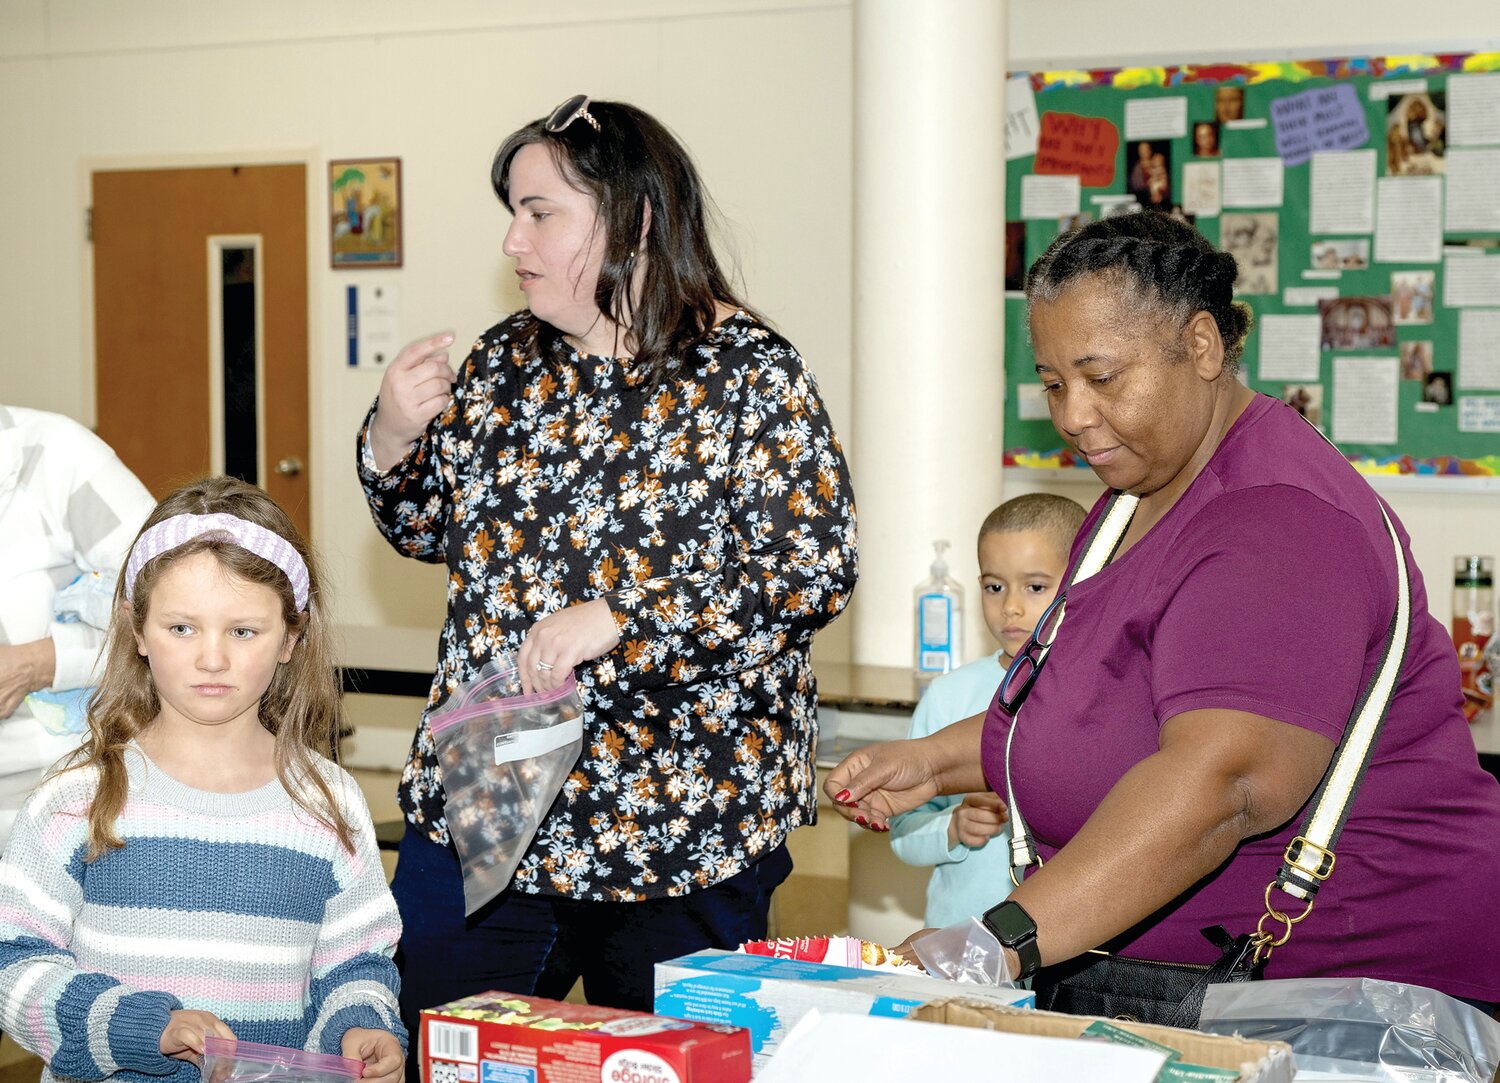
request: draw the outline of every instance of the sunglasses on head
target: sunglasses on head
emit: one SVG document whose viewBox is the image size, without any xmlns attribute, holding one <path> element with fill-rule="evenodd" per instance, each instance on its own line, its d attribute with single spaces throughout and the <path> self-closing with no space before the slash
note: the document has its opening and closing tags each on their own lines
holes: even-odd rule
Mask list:
<svg viewBox="0 0 1500 1083">
<path fill-rule="evenodd" d="M 549 116 L 545 123 L 545 130 L 555 134 L 563 132 L 578 119 L 583 119 L 596 133 L 602 131 L 598 120 L 587 110 L 591 100 L 587 95 L 579 94 L 571 97 L 559 105 Z"/>
</svg>

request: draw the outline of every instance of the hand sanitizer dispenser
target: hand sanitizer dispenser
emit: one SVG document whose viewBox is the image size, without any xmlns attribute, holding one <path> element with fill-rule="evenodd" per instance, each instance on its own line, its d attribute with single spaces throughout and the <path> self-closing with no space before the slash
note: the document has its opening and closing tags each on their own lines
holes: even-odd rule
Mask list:
<svg viewBox="0 0 1500 1083">
<path fill-rule="evenodd" d="M 962 628 L 963 588 L 949 575 L 944 553 L 950 544 L 945 540 L 938 540 L 934 542 L 935 558 L 930 569 L 930 577 L 915 589 L 916 653 L 916 674 L 919 679 L 928 679 L 950 672 L 962 664 Z"/>
</svg>

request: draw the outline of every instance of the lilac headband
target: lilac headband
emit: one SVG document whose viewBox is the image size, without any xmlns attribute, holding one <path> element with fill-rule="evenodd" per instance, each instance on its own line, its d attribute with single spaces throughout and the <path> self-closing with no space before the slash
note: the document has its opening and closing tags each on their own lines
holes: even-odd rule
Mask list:
<svg viewBox="0 0 1500 1083">
<path fill-rule="evenodd" d="M 292 586 L 296 608 L 300 612 L 307 609 L 309 590 L 309 572 L 301 556 L 286 539 L 258 525 L 227 513 L 204 514 L 182 514 L 161 521 L 144 532 L 136 542 L 125 569 L 125 598 L 130 601 L 133 597 L 135 581 L 146 564 L 153 559 L 198 538 L 216 536 L 232 543 L 276 565 L 285 575 Z"/>
</svg>

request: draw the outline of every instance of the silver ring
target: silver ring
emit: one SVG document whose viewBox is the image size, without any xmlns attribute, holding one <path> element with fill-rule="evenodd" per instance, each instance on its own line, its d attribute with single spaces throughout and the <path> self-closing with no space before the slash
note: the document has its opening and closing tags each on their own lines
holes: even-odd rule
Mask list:
<svg viewBox="0 0 1500 1083">
<path fill-rule="evenodd" d="M 555 669 L 553 665 L 544 661 L 538 661 L 535 663 L 535 667 L 538 671 L 545 672 L 549 672 Z"/>
</svg>

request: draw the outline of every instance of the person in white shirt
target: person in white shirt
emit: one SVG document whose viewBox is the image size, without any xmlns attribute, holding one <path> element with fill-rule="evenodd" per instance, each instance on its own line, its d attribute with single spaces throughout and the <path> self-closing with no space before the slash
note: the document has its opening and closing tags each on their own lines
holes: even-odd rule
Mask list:
<svg viewBox="0 0 1500 1083">
<path fill-rule="evenodd" d="M 79 423 L 59 414 L 0 404 L 0 851 L 4 850 L 18 809 L 47 768 L 81 741 L 81 715 L 76 709 L 47 712 L 35 694 L 80 689 L 91 685 L 118 573 L 130 545 L 155 502 L 148 491 L 105 443 Z"/>
</svg>

